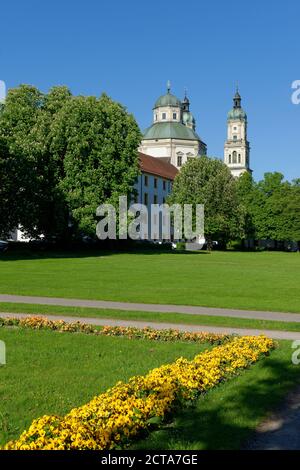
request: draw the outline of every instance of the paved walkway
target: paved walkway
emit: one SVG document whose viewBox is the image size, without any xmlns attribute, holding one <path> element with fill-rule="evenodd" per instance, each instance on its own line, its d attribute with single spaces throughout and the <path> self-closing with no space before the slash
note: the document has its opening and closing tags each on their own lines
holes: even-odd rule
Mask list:
<svg viewBox="0 0 300 470">
<path fill-rule="evenodd" d="M 58 298 L 10 295 L 0 295 L 0 302 L 7 302 L 51 305 L 77 307 L 105 309 L 111 309 L 133 311 L 155 312 L 166 313 L 177 313 L 197 315 L 222 316 L 229 317 L 253 319 L 269 320 L 300 323 L 300 314 L 276 312 L 240 310 L 232 309 L 215 308 L 192 306 L 175 305 L 153 304 L 119 302 L 95 300 L 75 299 Z"/>
<path fill-rule="evenodd" d="M 257 429 L 253 437 L 249 440 L 244 449 L 251 450 L 300 450 L 300 435 L 299 431 L 300 427 L 300 387 L 298 387 L 293 392 L 289 394 L 282 406 L 260 424 Z"/>
<path fill-rule="evenodd" d="M 196 332 L 226 333 L 230 334 L 247 335 L 255 335 L 253 336 L 264 334 L 274 339 L 300 340 L 300 332 L 290 332 L 270 330 L 245 329 L 241 328 L 222 327 L 195 325 L 190 325 L 171 323 L 164 323 L 148 321 L 122 320 L 85 317 L 75 317 L 59 315 L 46 315 L 40 314 L 38 315 L 50 319 L 63 320 L 69 323 L 78 321 L 89 324 L 103 326 L 123 326 L 143 328 L 148 326 L 157 329 L 176 329 L 181 331 Z M 0 317 L 20 317 L 37 316 L 24 313 L 14 313 L 0 312 Z"/>
</svg>

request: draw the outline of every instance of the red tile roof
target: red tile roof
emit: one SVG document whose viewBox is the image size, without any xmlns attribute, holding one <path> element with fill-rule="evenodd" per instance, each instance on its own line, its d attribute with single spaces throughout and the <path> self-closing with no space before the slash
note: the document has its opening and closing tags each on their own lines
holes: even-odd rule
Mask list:
<svg viewBox="0 0 300 470">
<path fill-rule="evenodd" d="M 151 174 L 165 178 L 173 181 L 175 177 L 178 172 L 177 168 L 173 165 L 169 163 L 164 160 L 157 157 L 153 157 L 139 152 L 139 160 L 140 168 L 142 172 Z"/>
</svg>

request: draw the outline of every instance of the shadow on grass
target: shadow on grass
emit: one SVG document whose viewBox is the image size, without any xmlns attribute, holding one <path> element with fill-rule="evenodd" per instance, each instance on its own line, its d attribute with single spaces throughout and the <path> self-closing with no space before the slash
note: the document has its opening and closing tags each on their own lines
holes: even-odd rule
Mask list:
<svg viewBox="0 0 300 470">
<path fill-rule="evenodd" d="M 300 381 L 300 368 L 288 363 L 288 353 L 284 359 L 275 350 L 270 357 L 263 360 L 239 376 L 234 378 L 212 390 L 198 400 L 196 406 L 191 406 L 178 412 L 174 421 L 162 429 L 152 432 L 146 439 L 135 444 L 134 449 L 189 449 L 193 450 L 200 449 L 214 450 L 221 449 L 239 449 L 251 436 L 259 422 L 275 407 L 279 404 L 287 392 L 297 385 Z"/>
<path fill-rule="evenodd" d="M 168 254 L 176 256 L 204 255 L 210 253 L 206 251 L 185 251 L 146 249 L 130 249 L 128 248 L 123 250 L 95 249 L 63 250 L 36 250 L 29 248 L 28 249 L 16 250 L 9 250 L 3 253 L 0 253 L 0 261 L 13 261 L 28 260 L 57 259 L 61 258 L 76 259 L 94 257 L 100 257 L 118 255 L 126 255 L 130 254 L 147 256 L 145 255 L 164 255 Z"/>
</svg>

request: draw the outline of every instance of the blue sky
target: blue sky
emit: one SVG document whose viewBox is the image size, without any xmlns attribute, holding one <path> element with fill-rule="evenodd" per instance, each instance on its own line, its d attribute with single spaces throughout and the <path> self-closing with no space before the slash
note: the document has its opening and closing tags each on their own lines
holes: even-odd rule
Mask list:
<svg viewBox="0 0 300 470">
<path fill-rule="evenodd" d="M 99 95 L 104 91 L 127 107 L 135 116 L 142 130 L 151 123 L 153 103 L 159 95 L 165 92 L 167 79 L 171 80 L 173 93 L 182 98 L 186 86 L 191 103 L 191 109 L 197 119 L 197 130 L 208 146 L 208 155 L 222 157 L 224 141 L 226 137 L 226 115 L 231 106 L 235 85 L 238 81 L 249 123 L 248 135 L 251 146 L 251 163 L 255 179 L 260 179 L 265 171 L 282 171 L 288 180 L 300 176 L 300 107 L 291 103 L 292 82 L 300 78 L 300 3 L 296 0 L 276 2 L 270 0 L 239 2 L 230 0 L 204 1 L 200 0 L 180 1 L 111 0 L 107 2 L 100 0 L 21 1 L 12 0 L 0 6 L 0 80 L 4 80 L 8 88 L 29 82 L 46 92 L 52 85 L 67 84 L 74 94 Z"/>
</svg>

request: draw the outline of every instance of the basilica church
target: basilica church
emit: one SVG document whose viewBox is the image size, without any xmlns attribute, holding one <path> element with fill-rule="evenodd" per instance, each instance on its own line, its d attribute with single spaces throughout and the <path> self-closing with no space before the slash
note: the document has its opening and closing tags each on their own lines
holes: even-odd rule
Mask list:
<svg viewBox="0 0 300 470">
<path fill-rule="evenodd" d="M 190 109 L 190 102 L 186 94 L 182 101 L 171 93 L 170 85 L 168 82 L 167 93 L 159 97 L 156 101 L 153 108 L 153 124 L 145 130 L 139 149 L 140 174 L 135 185 L 137 196 L 135 202 L 145 205 L 151 213 L 151 204 L 164 204 L 172 190 L 173 181 L 183 165 L 191 158 L 200 158 L 207 155 L 207 146 L 197 132 L 195 119 Z M 237 89 L 233 99 L 233 106 L 227 116 L 227 137 L 224 147 L 224 162 L 229 168 L 233 177 L 238 177 L 245 172 L 251 172 L 249 164 L 250 145 L 247 139 L 247 116 L 241 105 L 241 97 Z M 161 240 L 159 229 L 155 230 L 150 220 L 145 233 L 140 234 L 143 239 Z"/>
<path fill-rule="evenodd" d="M 196 131 L 196 122 L 194 117 L 190 110 L 190 102 L 186 94 L 182 101 L 171 93 L 169 82 L 167 88 L 167 93 L 158 98 L 153 107 L 153 124 L 145 130 L 139 150 L 143 154 L 148 155 L 159 159 L 174 166 L 179 170 L 184 163 L 190 158 L 196 158 L 207 154 L 207 146 Z M 247 139 L 247 116 L 241 105 L 241 97 L 237 89 L 233 99 L 233 107 L 229 112 L 227 116 L 227 138 L 224 148 L 224 162 L 230 169 L 233 176 L 237 177 L 246 172 L 251 172 L 249 164 L 250 145 Z"/>
</svg>

